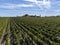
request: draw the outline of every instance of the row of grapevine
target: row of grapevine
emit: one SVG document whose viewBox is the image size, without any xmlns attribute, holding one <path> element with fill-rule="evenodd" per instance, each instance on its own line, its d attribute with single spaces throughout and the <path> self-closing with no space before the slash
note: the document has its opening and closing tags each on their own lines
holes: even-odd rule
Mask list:
<svg viewBox="0 0 60 45">
<path fill-rule="evenodd" d="M 10 18 L 6 17 L 7 18 L 2 17 L 4 18 L 0 18 L 0 45 L 60 45 L 60 20 L 59 22 L 60 18 L 54 17 L 53 18 L 51 17 L 47 18 L 49 17 L 44 18 L 46 17 L 40 17 L 42 18 L 37 17 L 39 18 L 35 17 L 8 17 Z"/>
<path fill-rule="evenodd" d="M 50 17 L 49 20 L 47 19 L 43 22 L 44 19 L 43 18 L 38 18 L 41 19 L 38 21 L 38 19 L 33 17 L 33 19 L 31 19 L 31 17 L 27 18 L 26 17 L 21 17 L 21 18 L 12 18 L 15 24 L 14 25 L 16 26 L 16 30 L 15 31 L 18 29 L 18 32 L 19 30 L 24 30 L 22 32 L 25 32 L 25 34 L 31 38 L 32 42 L 34 42 L 36 45 L 59 45 L 60 44 L 59 34 L 60 32 L 59 32 L 60 30 L 57 29 L 59 27 L 56 27 L 59 23 L 58 22 L 55 22 L 55 19 L 54 22 L 50 20 Z M 34 21 L 32 21 L 36 19 L 37 23 L 36 22 L 34 23 Z M 53 17 L 52 19 L 54 19 Z M 46 21 L 48 21 L 47 23 Z M 39 22 L 40 21 L 40 23 Z M 35 24 L 36 23 L 36 24 Z M 59 40 L 58 39 L 59 39 Z"/>
</svg>

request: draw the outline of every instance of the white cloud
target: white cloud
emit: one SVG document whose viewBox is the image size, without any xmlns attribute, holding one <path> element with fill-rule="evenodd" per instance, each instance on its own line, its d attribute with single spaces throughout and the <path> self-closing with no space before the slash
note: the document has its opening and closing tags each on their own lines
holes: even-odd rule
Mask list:
<svg viewBox="0 0 60 45">
<path fill-rule="evenodd" d="M 51 2 L 48 0 L 49 1 L 43 0 L 44 1 L 32 0 L 25 0 L 23 1 L 31 2 L 33 3 L 27 4 L 12 4 L 8 3 L 0 4 L 0 8 L 4 8 L 13 9 L 21 7 L 33 7 L 37 5 L 39 8 L 50 8 L 51 6 Z"/>
<path fill-rule="evenodd" d="M 4 8 L 13 9 L 21 7 L 33 7 L 33 5 L 31 4 L 12 4 L 7 3 L 0 5 L 0 8 Z"/>
<path fill-rule="evenodd" d="M 39 0 L 24 0 L 26 1 L 35 3 L 35 4 L 41 8 L 44 8 L 42 7 L 46 8 L 50 8 L 51 6 L 51 4 L 50 0 L 46 1 L 46 0 L 37 1 Z"/>
<path fill-rule="evenodd" d="M 24 0 L 27 1 L 32 2 L 36 2 L 38 0 Z"/>
</svg>

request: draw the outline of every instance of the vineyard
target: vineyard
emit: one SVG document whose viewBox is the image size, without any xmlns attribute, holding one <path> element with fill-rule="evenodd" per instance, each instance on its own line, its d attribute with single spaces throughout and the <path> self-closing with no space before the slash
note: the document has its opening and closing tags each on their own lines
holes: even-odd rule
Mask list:
<svg viewBox="0 0 60 45">
<path fill-rule="evenodd" d="M 60 17 L 0 17 L 0 45 L 60 45 Z"/>
</svg>

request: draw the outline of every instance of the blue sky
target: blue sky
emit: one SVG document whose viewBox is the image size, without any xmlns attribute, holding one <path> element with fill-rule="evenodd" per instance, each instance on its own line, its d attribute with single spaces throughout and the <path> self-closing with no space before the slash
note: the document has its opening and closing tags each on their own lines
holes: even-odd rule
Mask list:
<svg viewBox="0 0 60 45">
<path fill-rule="evenodd" d="M 0 16 L 21 16 L 25 14 L 36 15 L 40 15 L 41 14 L 43 16 L 53 16 L 60 15 L 60 0 L 0 0 Z"/>
</svg>

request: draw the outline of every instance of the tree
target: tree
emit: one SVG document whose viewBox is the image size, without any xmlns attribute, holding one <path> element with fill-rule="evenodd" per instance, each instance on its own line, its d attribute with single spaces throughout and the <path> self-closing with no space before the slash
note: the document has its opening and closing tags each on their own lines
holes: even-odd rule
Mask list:
<svg viewBox="0 0 60 45">
<path fill-rule="evenodd" d="M 30 15 L 26 14 L 24 16 L 26 17 Z"/>
</svg>

